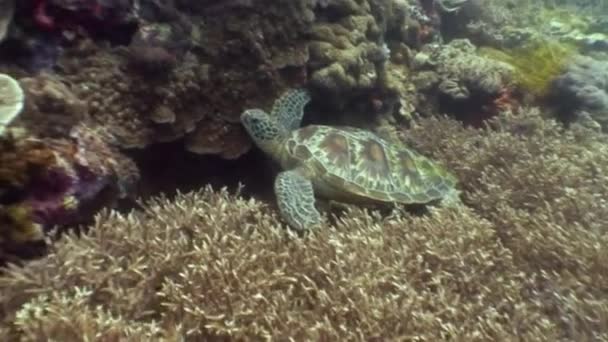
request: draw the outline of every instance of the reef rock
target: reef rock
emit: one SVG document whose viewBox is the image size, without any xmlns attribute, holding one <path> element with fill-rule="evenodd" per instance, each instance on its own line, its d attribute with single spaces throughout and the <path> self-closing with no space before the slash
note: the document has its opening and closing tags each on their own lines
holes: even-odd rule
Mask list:
<svg viewBox="0 0 608 342">
<path fill-rule="evenodd" d="M 558 105 L 562 115 L 569 121 L 576 120 L 587 120 L 591 119 L 599 124 L 605 132 L 608 127 L 608 62 L 602 60 L 598 60 L 585 56 L 578 56 L 566 69 L 561 75 L 556 78 L 552 85 L 552 94 L 555 99 L 554 103 Z"/>
<path fill-rule="evenodd" d="M 3 137 L 0 143 L 0 251 L 4 252 L 4 244 L 19 244 L 31 242 L 43 236 L 56 226 L 62 227 L 87 222 L 97 210 L 114 202 L 118 198 L 126 197 L 130 189 L 138 179 L 138 170 L 134 163 L 107 144 L 101 133 L 80 124 L 72 130 L 68 138 L 38 138 L 32 135 Z"/>
</svg>

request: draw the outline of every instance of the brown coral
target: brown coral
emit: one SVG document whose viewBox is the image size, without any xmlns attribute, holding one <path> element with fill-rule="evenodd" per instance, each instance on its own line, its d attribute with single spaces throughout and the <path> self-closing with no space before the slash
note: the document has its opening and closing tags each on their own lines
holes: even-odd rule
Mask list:
<svg viewBox="0 0 608 342">
<path fill-rule="evenodd" d="M 24 123 L 30 133 L 37 135 L 39 137 L 65 137 L 75 125 L 87 119 L 89 112 L 87 103 L 75 95 L 69 84 L 66 84 L 62 78 L 51 74 L 44 73 L 39 75 L 31 77 L 27 77 L 20 80 L 25 92 L 25 106 L 24 111 L 19 120 Z"/>
<path fill-rule="evenodd" d="M 195 131 L 188 135 L 185 141 L 187 150 L 194 153 L 201 154 L 214 154 L 226 159 L 236 159 L 248 151 L 252 145 L 251 140 L 240 124 L 230 124 L 225 122 L 208 120 L 204 125 L 198 125 Z"/>
<path fill-rule="evenodd" d="M 25 185 L 31 176 L 55 163 L 56 157 L 52 151 L 42 141 L 35 139 L 16 140 L 9 138 L 0 141 L 0 187 L 13 186 L 19 187 Z"/>
</svg>

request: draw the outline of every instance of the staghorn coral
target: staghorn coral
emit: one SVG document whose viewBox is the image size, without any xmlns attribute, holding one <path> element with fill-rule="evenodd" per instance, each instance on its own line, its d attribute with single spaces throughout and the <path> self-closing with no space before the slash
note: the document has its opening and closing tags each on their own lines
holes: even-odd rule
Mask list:
<svg viewBox="0 0 608 342">
<path fill-rule="evenodd" d="M 0 277 L 1 331 L 2 339 L 94 338 L 208 339 L 386 340 L 408 338 L 424 340 L 584 340 L 608 338 L 608 318 L 608 261 L 604 246 L 608 241 L 608 152 L 599 135 L 585 130 L 565 130 L 533 109 L 504 114 L 491 120 L 485 129 L 464 128 L 459 122 L 445 118 L 418 119 L 403 135 L 420 150 L 446 162 L 462 181 L 465 201 L 470 208 L 461 210 L 435 209 L 422 217 L 397 211 L 390 217 L 350 209 L 331 225 L 300 238 L 285 232 L 275 214 L 262 203 L 212 189 L 148 201 L 142 209 L 125 215 L 104 210 L 86 235 L 65 237 L 46 259 L 32 262 L 25 268 L 11 267 Z"/>
<path fill-rule="evenodd" d="M 457 324 L 462 318 L 474 313 L 483 320 L 497 324 L 501 315 L 509 312 L 505 298 L 520 298 L 518 278 L 507 250 L 493 243 L 495 237 L 487 221 L 479 221 L 471 212 L 458 215 L 444 210 L 426 218 L 399 218 L 380 223 L 361 212 L 353 212 L 334 229 L 327 229 L 302 240 L 295 240 L 281 231 L 277 219 L 260 204 L 207 190 L 198 194 L 180 195 L 173 206 L 164 199 L 149 202 L 147 211 L 128 216 L 104 213 L 91 234 L 78 241 L 71 237 L 44 263 L 30 265 L 26 272 L 31 284 L 37 284 L 44 278 L 47 292 L 38 292 L 38 298 L 24 298 L 11 291 L 11 271 L 0 280 L 2 302 L 10 298 L 15 308 L 27 302 L 21 311 L 2 317 L 15 319 L 14 331 L 22 336 L 64 336 L 83 333 L 83 325 L 64 326 L 59 319 L 76 300 L 83 309 L 95 302 L 102 305 L 90 318 L 96 327 L 104 316 L 122 317 L 115 325 L 119 336 L 124 336 L 129 328 L 153 323 L 159 327 L 157 338 L 167 338 L 172 335 L 206 339 L 221 338 L 261 338 L 336 339 L 376 337 L 391 338 L 405 333 L 430 339 L 451 336 L 475 336 L 475 323 Z M 121 293 L 105 290 L 87 270 L 99 258 L 106 260 L 102 267 L 107 277 L 128 291 Z M 78 254 L 81 267 L 66 267 L 62 277 L 42 276 L 63 264 Z M 120 266 L 117 255 L 141 260 L 138 265 Z M 507 334 L 506 330 L 494 325 L 495 329 L 484 336 Z M 498 270 L 511 270 L 510 275 L 500 278 L 491 275 Z M 84 290 L 50 290 L 65 288 L 65 279 L 71 279 L 70 287 Z M 445 292 L 440 300 L 435 293 L 439 288 Z M 476 296 L 487 299 L 483 304 L 476 301 Z M 457 216 L 464 225 L 458 227 Z M 164 220 L 172 216 L 170 225 Z M 494 281 L 482 280 L 486 275 Z M 407 325 L 400 325 L 407 316 Z M 499 313 L 487 306 L 499 308 Z M 40 275 L 40 280 L 29 278 Z"/>
</svg>

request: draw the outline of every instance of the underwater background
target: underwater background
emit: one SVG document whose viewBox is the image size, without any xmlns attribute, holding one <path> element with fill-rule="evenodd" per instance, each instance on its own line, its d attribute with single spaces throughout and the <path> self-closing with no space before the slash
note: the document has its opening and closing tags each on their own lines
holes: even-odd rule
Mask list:
<svg viewBox="0 0 608 342">
<path fill-rule="evenodd" d="M 0 0 L 0 341 L 22 341 L 393 340 L 404 341 L 608 341 L 608 1 L 594 0 Z M 274 184 L 286 165 L 275 161 L 288 151 L 312 173 L 289 184 L 287 193 Z M 275 139 L 268 143 L 252 129 L 245 113 L 269 113 L 275 125 L 264 131 L 293 135 L 295 143 Z M 337 204 L 321 197 L 296 186 L 328 177 Z M 407 180 L 390 200 L 378 188 L 398 173 Z M 312 219 L 318 210 L 321 221 L 302 230 L 297 224 Z M 353 158 L 346 167 L 339 162 L 339 150 Z M 458 205 L 442 205 L 448 194 L 455 195 Z M 431 182 L 443 186 L 416 195 Z M 371 203 L 351 204 L 355 194 Z M 335 127 L 338 131 L 325 131 L 312 125 Z M 307 94 L 298 99 L 284 94 Z"/>
</svg>

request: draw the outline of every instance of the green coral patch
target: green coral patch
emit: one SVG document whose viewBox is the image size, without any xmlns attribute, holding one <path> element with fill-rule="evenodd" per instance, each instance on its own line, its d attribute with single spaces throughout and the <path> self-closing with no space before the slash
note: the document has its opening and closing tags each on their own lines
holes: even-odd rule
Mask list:
<svg viewBox="0 0 608 342">
<path fill-rule="evenodd" d="M 485 47 L 479 49 L 479 53 L 484 56 L 507 63 L 514 67 L 515 71 L 514 76 L 515 81 L 525 90 L 537 96 L 542 96 L 547 94 L 551 81 L 560 74 L 578 51 L 577 47 L 571 44 L 555 42 L 556 41 L 543 41 L 534 43 L 521 47 L 500 50 L 493 48 Z"/>
</svg>

